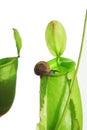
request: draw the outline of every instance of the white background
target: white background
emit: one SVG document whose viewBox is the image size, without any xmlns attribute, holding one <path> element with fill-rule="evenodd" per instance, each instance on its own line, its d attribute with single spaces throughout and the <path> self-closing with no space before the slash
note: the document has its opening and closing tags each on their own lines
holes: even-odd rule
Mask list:
<svg viewBox="0 0 87 130">
<path fill-rule="evenodd" d="M 87 1 L 85 0 L 71 0 L 73 1 L 67 0 L 42 0 L 44 1 L 38 0 L 0 0 L 0 58 L 11 56 L 15 56 L 18 54 L 17 53 L 13 36 L 12 28 L 17 28 L 19 31 L 22 38 L 23 44 L 22 42 L 23 46 L 21 52 L 21 57 L 19 60 L 18 75 L 17 79 L 16 94 L 14 102 L 9 112 L 0 118 L 0 129 L 3 130 L 35 130 L 36 128 L 36 123 L 38 122 L 39 118 L 39 77 L 36 76 L 33 71 L 34 66 L 38 61 L 43 60 L 47 61 L 48 60 L 52 59 L 53 57 L 49 52 L 46 45 L 45 40 L 45 29 L 47 25 L 47 23 L 51 20 L 59 20 L 64 26 L 66 30 L 67 36 L 67 46 L 63 56 L 73 59 L 74 59 L 76 62 L 78 57 L 81 40 L 83 26 L 86 8 L 87 8 Z M 86 111 L 87 106 L 87 102 L 86 98 L 87 92 L 87 88 L 83 84 L 80 88 L 81 93 L 82 97 L 84 114 L 84 119 L 83 130 L 86 130 L 87 126 L 86 127 L 87 121 L 87 109 Z"/>
</svg>

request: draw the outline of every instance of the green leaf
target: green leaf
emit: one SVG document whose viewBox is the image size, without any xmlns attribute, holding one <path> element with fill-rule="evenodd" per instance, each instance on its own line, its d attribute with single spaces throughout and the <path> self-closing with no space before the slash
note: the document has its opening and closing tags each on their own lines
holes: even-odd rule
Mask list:
<svg viewBox="0 0 87 130">
<path fill-rule="evenodd" d="M 62 24 L 58 21 L 54 20 L 54 21 L 49 22 L 46 29 L 45 36 L 46 41 L 47 45 L 48 48 L 52 55 L 56 56 L 60 56 L 64 51 L 66 46 L 66 33 L 64 28 Z"/>
<path fill-rule="evenodd" d="M 22 40 L 20 35 L 17 29 L 13 28 L 14 33 L 14 37 L 16 44 L 18 55 L 19 57 L 20 55 L 20 50 L 22 47 Z"/>
</svg>

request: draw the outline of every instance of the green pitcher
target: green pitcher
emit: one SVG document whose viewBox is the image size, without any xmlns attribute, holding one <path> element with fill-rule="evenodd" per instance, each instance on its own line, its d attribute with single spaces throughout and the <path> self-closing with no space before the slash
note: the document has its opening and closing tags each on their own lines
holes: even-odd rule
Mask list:
<svg viewBox="0 0 87 130">
<path fill-rule="evenodd" d="M 18 63 L 18 59 L 20 55 L 20 50 L 22 46 L 22 43 L 21 38 L 18 31 L 16 30 L 18 29 L 13 29 L 14 33 L 14 37 L 16 42 L 16 44 L 18 55 L 17 57 L 9 57 L 1 59 L 0 60 L 0 116 L 4 115 L 11 107 L 14 100 L 15 94 L 16 85 L 17 73 Z"/>
<path fill-rule="evenodd" d="M 58 21 L 52 20 L 47 26 L 45 35 L 46 37 L 46 41 L 49 51 L 56 57 L 51 60 L 47 62 L 43 61 L 38 62 L 35 66 L 34 70 L 37 75 L 40 75 L 40 121 L 37 125 L 37 130 L 82 130 L 83 119 L 82 108 L 81 97 L 78 82 L 76 76 L 77 76 L 77 72 L 79 65 L 81 55 L 82 47 L 81 45 L 81 49 L 80 54 L 78 60 L 77 67 L 75 67 L 75 63 L 72 59 L 61 57 L 61 56 L 65 49 L 66 45 L 66 33 L 64 28 L 62 24 Z M 87 18 L 87 14 L 86 13 L 86 18 Z M 87 19 L 84 21 L 86 22 Z"/>
</svg>

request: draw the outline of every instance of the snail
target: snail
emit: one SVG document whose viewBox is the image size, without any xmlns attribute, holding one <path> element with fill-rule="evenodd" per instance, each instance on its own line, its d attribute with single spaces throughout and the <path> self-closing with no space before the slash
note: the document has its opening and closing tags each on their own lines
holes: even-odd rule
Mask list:
<svg viewBox="0 0 87 130">
<path fill-rule="evenodd" d="M 40 75 L 41 78 L 43 75 L 51 75 L 55 73 L 56 72 L 58 71 L 56 70 L 50 70 L 50 68 L 47 62 L 43 61 L 41 61 L 37 63 L 34 68 L 34 71 L 36 75 Z"/>
</svg>

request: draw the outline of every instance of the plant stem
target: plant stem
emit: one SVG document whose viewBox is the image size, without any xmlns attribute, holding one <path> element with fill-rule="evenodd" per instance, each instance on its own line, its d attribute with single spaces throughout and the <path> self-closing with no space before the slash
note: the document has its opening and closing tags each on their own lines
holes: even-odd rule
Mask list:
<svg viewBox="0 0 87 130">
<path fill-rule="evenodd" d="M 69 93 L 65 107 L 62 115 L 60 120 L 57 124 L 55 128 L 55 130 L 59 130 L 60 127 L 65 115 L 66 114 L 68 105 L 70 101 L 72 91 L 74 84 L 74 83 L 76 79 L 77 74 L 79 67 L 82 54 L 82 52 L 84 44 L 84 40 L 86 28 L 87 16 L 87 9 L 86 12 L 84 23 L 83 32 L 82 37 L 80 50 L 78 58 L 78 60 L 75 72 L 71 82 L 70 87 L 71 88 Z"/>
</svg>

